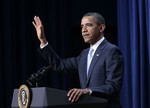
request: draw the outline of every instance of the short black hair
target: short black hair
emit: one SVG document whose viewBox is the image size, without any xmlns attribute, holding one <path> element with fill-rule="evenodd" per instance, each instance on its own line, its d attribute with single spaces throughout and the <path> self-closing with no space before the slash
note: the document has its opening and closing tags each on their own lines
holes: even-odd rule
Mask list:
<svg viewBox="0 0 150 108">
<path fill-rule="evenodd" d="M 105 24 L 105 20 L 103 16 L 101 14 L 94 12 L 89 12 L 85 14 L 84 13 L 83 17 L 88 16 L 93 16 L 96 23 L 96 24 L 100 25 L 101 24 Z"/>
</svg>

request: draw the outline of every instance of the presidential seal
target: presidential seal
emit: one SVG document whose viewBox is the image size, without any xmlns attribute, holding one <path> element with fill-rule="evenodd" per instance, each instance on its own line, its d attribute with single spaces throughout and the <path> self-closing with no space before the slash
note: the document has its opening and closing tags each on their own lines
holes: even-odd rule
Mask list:
<svg viewBox="0 0 150 108">
<path fill-rule="evenodd" d="M 30 102 L 30 93 L 29 88 L 25 85 L 21 85 L 18 92 L 18 102 L 19 108 L 29 108 Z"/>
</svg>

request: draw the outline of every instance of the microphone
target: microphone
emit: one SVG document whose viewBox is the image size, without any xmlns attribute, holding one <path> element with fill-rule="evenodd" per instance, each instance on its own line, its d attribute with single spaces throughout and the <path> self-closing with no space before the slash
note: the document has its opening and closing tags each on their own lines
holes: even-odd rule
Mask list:
<svg viewBox="0 0 150 108">
<path fill-rule="evenodd" d="M 51 66 L 45 66 L 41 68 L 40 68 L 37 73 L 34 73 L 29 77 L 30 78 L 26 80 L 26 81 L 29 85 L 34 86 L 32 85 L 36 83 L 40 80 L 46 75 L 48 70 L 52 69 Z"/>
</svg>

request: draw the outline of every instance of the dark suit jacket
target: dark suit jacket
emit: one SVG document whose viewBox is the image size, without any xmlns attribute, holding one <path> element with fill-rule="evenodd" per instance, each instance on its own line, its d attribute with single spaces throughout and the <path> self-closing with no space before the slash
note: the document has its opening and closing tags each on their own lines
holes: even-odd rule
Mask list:
<svg viewBox="0 0 150 108">
<path fill-rule="evenodd" d="M 46 61 L 48 61 L 51 66 L 52 66 L 54 70 L 64 72 L 62 71 L 69 72 L 75 71 L 79 73 L 80 84 L 81 88 L 89 88 L 92 90 L 92 94 L 90 95 L 106 98 L 111 102 L 112 101 L 117 102 L 118 100 L 118 95 L 120 91 L 122 85 L 123 67 L 123 57 L 121 52 L 118 47 L 110 43 L 105 39 L 98 47 L 93 57 L 89 70 L 88 79 L 87 76 L 87 57 L 89 49 L 89 48 L 82 51 L 78 57 L 69 58 L 65 59 L 61 59 L 54 51 L 49 45 L 44 48 L 39 50 L 39 51 L 42 55 Z"/>
</svg>

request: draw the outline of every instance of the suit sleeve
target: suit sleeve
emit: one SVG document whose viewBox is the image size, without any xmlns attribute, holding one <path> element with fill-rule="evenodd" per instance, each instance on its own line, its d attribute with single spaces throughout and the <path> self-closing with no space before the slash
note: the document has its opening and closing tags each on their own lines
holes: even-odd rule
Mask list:
<svg viewBox="0 0 150 108">
<path fill-rule="evenodd" d="M 53 69 L 54 70 L 60 72 L 77 72 L 78 62 L 78 58 L 80 57 L 77 57 L 65 59 L 60 58 L 51 47 L 52 46 L 47 45 L 47 46 L 41 49 L 39 47 L 38 51 L 47 62 Z"/>
</svg>

